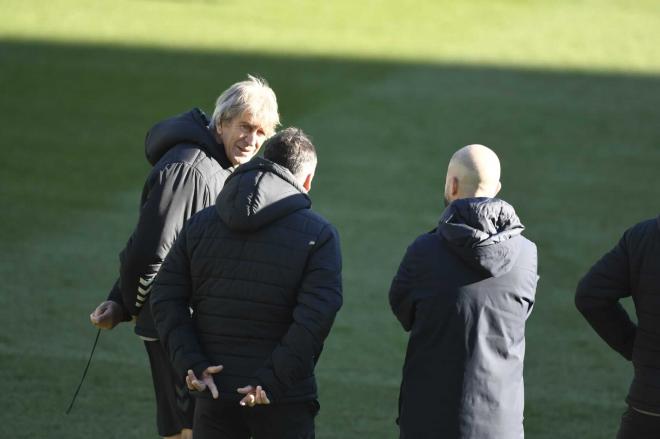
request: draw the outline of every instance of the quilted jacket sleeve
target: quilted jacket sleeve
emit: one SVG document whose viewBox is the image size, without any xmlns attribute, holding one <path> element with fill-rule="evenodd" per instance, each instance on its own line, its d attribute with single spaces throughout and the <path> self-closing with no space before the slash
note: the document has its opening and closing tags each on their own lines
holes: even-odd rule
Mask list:
<svg viewBox="0 0 660 439">
<path fill-rule="evenodd" d="M 338 233 L 331 225 L 327 225 L 320 234 L 309 258 L 297 297 L 297 304 L 293 311 L 293 322 L 263 367 L 257 371 L 256 377 L 275 401 L 282 397 L 293 384 L 312 375 L 314 366 L 320 355 L 325 339 L 328 335 L 336 315 L 342 304 L 341 257 Z"/>
<path fill-rule="evenodd" d="M 210 364 L 202 352 L 201 346 L 196 335 L 189 308 L 190 299 L 192 292 L 192 283 L 187 245 L 186 227 L 184 229 L 167 256 L 155 281 L 150 300 L 151 309 L 160 340 L 177 372 L 183 378 L 186 374 L 188 369 L 192 369 L 198 377 Z"/>
<path fill-rule="evenodd" d="M 120 256 L 120 272 L 118 288 L 121 294 L 123 307 L 132 315 L 138 315 L 147 300 L 151 290 L 153 281 L 164 259 L 186 220 L 193 214 L 211 203 L 208 187 L 202 176 L 195 170 L 185 163 L 172 163 L 161 169 L 152 171 L 144 187 L 138 223 Z M 117 291 L 111 294 L 117 297 Z"/>
<path fill-rule="evenodd" d="M 631 295 L 630 269 L 628 249 L 629 230 L 624 235 L 616 246 L 596 263 L 581 280 L 578 285 L 575 298 L 575 302 L 578 309 L 602 339 L 625 358 L 631 361 L 636 330 L 636 326 L 631 320 L 625 310 L 619 302 L 620 299 Z"/>
</svg>

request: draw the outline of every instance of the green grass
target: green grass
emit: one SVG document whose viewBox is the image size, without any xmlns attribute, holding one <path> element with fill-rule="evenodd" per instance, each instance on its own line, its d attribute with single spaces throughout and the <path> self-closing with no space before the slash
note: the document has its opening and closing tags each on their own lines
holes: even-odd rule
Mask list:
<svg viewBox="0 0 660 439">
<path fill-rule="evenodd" d="M 313 6 L 311 2 L 165 1 L 107 2 L 0 2 L 0 113 L 0 140 L 5 156 L 0 174 L 1 227 L 0 359 L 1 425 L 16 438 L 156 437 L 150 379 L 141 343 L 126 325 L 104 335 L 73 414 L 66 418 L 63 413 L 76 386 L 94 336 L 87 314 L 104 298 L 116 275 L 117 257 L 136 220 L 139 195 L 147 167 L 141 144 L 146 129 L 159 119 L 199 105 L 209 111 L 216 94 L 248 72 L 264 74 L 278 94 L 284 125 L 298 124 L 314 137 L 321 159 L 312 194 L 315 208 L 339 226 L 344 253 L 345 302 L 318 367 L 322 408 L 318 423 L 319 438 L 394 438 L 397 395 L 406 337 L 389 311 L 386 296 L 389 283 L 407 244 L 418 234 L 433 227 L 442 209 L 442 190 L 447 161 L 456 148 L 476 141 L 495 148 L 503 162 L 503 198 L 514 204 L 527 228 L 526 235 L 539 244 L 541 277 L 536 308 L 528 324 L 526 371 L 526 430 L 528 438 L 610 438 L 614 436 L 632 368 L 600 342 L 572 307 L 573 290 L 579 277 L 598 256 L 613 245 L 626 226 L 659 213 L 657 171 L 660 160 L 660 53 L 660 11 L 654 2 L 508 2 L 362 2 L 359 8 L 346 1 Z"/>
<path fill-rule="evenodd" d="M 219 48 L 238 53 L 288 53 L 358 58 L 478 63 L 514 65 L 649 72 L 660 72 L 660 48 L 657 43 L 660 25 L 660 8 L 656 0 L 636 0 L 633 4 L 625 0 L 557 0 L 550 2 L 543 0 L 472 0 L 468 2 L 451 1 L 385 0 L 314 2 L 299 0 L 270 1 L 266 0 L 237 1 L 199 0 L 144 0 L 115 2 L 70 0 L 31 1 L 0 0 L 0 7 L 7 12 L 0 28 L 0 35 L 9 38 L 35 38 L 62 41 L 106 43 L 128 46 L 141 45 L 215 50 Z"/>
</svg>

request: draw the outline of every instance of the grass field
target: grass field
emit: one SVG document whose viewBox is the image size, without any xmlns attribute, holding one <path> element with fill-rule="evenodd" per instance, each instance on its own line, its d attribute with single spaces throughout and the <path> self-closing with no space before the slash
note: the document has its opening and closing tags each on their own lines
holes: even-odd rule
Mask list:
<svg viewBox="0 0 660 439">
<path fill-rule="evenodd" d="M 386 304 L 389 283 L 408 242 L 434 225 L 441 212 L 445 165 L 455 149 L 474 141 L 489 145 L 499 154 L 503 164 L 502 197 L 514 205 L 540 251 L 540 279 L 537 306 L 528 324 L 526 368 L 526 434 L 531 439 L 568 438 L 599 439 L 614 436 L 632 369 L 596 337 L 573 308 L 573 290 L 581 274 L 633 223 L 659 214 L 660 108 L 660 6 L 654 1 L 530 1 L 416 2 L 408 1 L 324 2 L 284 1 L 110 1 L 0 1 L 0 142 L 5 155 L 0 176 L 0 274 L 3 280 L 0 298 L 0 430 L 13 438 L 156 438 L 150 377 L 143 349 L 128 324 L 102 335 L 97 353 L 72 415 L 64 415 L 95 335 L 87 316 L 106 295 L 116 275 L 118 254 L 135 223 L 140 190 L 148 167 L 142 153 L 143 134 L 156 120 L 198 106 L 210 111 L 217 93 L 249 72 L 264 75 L 278 94 L 284 125 L 299 125 L 314 137 L 321 158 L 312 195 L 315 208 L 338 226 L 343 241 L 345 301 L 318 367 L 322 408 L 318 421 L 318 438 L 394 438 L 398 388 L 406 338 Z"/>
</svg>

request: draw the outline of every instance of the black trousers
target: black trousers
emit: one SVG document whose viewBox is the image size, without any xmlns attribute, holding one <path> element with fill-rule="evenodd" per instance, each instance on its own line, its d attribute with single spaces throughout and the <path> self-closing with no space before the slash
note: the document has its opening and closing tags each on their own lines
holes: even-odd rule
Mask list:
<svg viewBox="0 0 660 439">
<path fill-rule="evenodd" d="M 314 419 L 319 410 L 319 406 L 317 401 L 263 405 L 252 407 L 243 407 L 236 401 L 227 401 L 198 398 L 195 405 L 194 424 L 194 439 L 311 439 L 315 439 Z"/>
<path fill-rule="evenodd" d="M 172 436 L 180 433 L 183 428 L 192 429 L 193 419 L 195 398 L 191 397 L 188 391 L 183 377 L 179 377 L 174 370 L 164 349 L 159 341 L 145 341 L 144 344 L 148 354 L 156 398 L 157 428 L 160 436 Z"/>
<path fill-rule="evenodd" d="M 616 439 L 656 439 L 660 438 L 660 417 L 656 416 L 648 415 L 639 412 L 629 407 L 623 414 L 619 431 Z"/>
</svg>

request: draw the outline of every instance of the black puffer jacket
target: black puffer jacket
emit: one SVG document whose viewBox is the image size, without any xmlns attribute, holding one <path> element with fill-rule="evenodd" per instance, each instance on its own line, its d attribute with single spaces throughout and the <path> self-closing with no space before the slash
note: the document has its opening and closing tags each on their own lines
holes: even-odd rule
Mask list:
<svg viewBox="0 0 660 439">
<path fill-rule="evenodd" d="M 405 329 L 411 331 L 403 372 L 400 396 L 399 424 L 402 438 L 418 439 L 431 438 L 456 439 L 518 439 L 523 437 L 523 362 L 525 350 L 525 323 L 532 309 L 537 281 L 537 254 L 535 245 L 521 235 L 523 227 L 511 206 L 500 199 L 470 198 L 454 201 L 442 215 L 437 229 L 416 239 L 408 249 L 390 289 L 390 303 L 395 314 Z"/>
<path fill-rule="evenodd" d="M 198 108 L 158 123 L 148 132 L 145 142 L 145 151 L 148 162 L 154 166 L 148 176 L 142 192 L 138 222 L 134 231 L 120 255 L 120 276 L 108 298 L 123 305 L 127 320 L 131 314 L 138 316 L 135 330 L 138 335 L 150 338 L 157 337 L 148 302 L 153 280 L 185 221 L 195 213 L 213 204 L 231 170 L 231 164 L 227 158 L 223 146 L 217 143 L 209 130 L 207 117 Z"/>
<path fill-rule="evenodd" d="M 338 236 L 334 227 L 310 209 L 311 202 L 288 170 L 265 159 L 256 158 L 236 169 L 217 198 L 217 205 L 200 212 L 187 223 L 168 256 L 155 282 L 151 302 L 158 332 L 175 368 L 183 378 L 189 368 L 198 376 L 210 365 L 222 364 L 225 369 L 214 378 L 223 399 L 240 400 L 236 388 L 248 385 L 262 384 L 274 402 L 311 400 L 317 397 L 314 368 L 341 302 L 341 261 Z"/>
<path fill-rule="evenodd" d="M 660 217 L 642 222 L 628 229 L 615 247 L 598 261 L 581 280 L 578 285 L 575 300 L 576 306 L 599 335 L 615 350 L 628 360 L 632 360 L 635 370 L 635 374 L 626 401 L 637 409 L 660 414 Z M 619 300 L 630 295 L 633 299 L 638 323 L 632 322 Z"/>
</svg>

